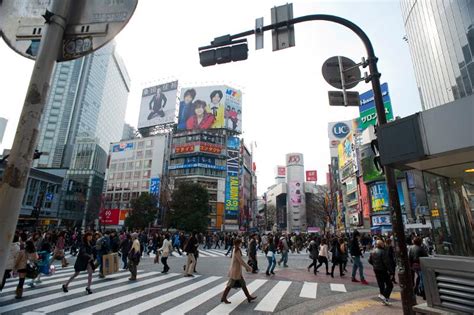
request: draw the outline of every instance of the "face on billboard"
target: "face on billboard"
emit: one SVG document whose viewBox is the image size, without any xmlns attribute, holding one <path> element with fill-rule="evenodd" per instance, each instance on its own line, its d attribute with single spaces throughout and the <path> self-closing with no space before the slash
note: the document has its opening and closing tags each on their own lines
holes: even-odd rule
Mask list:
<svg viewBox="0 0 474 315">
<path fill-rule="evenodd" d="M 296 207 L 298 207 L 302 202 L 302 186 L 300 182 L 296 181 L 292 181 L 289 183 L 290 199 L 290 205 Z"/>
<path fill-rule="evenodd" d="M 178 81 L 168 83 L 143 89 L 140 110 L 138 128 L 149 127 L 164 124 L 173 123 L 175 119 L 176 98 Z"/>
<path fill-rule="evenodd" d="M 182 88 L 179 106 L 178 125 L 178 130 L 215 129 L 229 128 L 227 121 L 232 122 L 229 129 L 241 132 L 240 124 L 241 125 L 241 92 L 225 86 L 210 86 L 208 87 Z"/>
</svg>

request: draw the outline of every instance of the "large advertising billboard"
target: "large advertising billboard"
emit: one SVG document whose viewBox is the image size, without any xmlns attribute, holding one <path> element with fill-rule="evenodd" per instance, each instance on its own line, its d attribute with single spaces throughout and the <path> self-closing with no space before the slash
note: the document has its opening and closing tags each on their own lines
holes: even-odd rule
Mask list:
<svg viewBox="0 0 474 315">
<path fill-rule="evenodd" d="M 242 95 L 241 91 L 225 86 L 206 86 L 204 87 L 196 87 L 182 88 L 180 98 L 178 120 L 178 130 L 211 129 L 228 129 L 240 133 L 242 129 Z"/>
<path fill-rule="evenodd" d="M 360 117 L 360 121 L 359 126 L 362 131 L 371 125 L 376 125 L 377 120 L 377 116 L 375 106 L 373 91 L 370 90 L 360 95 L 360 105 L 359 109 Z M 387 83 L 382 83 L 381 87 L 383 99 L 387 121 L 390 121 L 394 119 Z"/>
<path fill-rule="evenodd" d="M 316 182 L 317 180 L 317 171 L 315 170 L 310 170 L 306 171 L 306 181 L 309 182 Z"/>
<path fill-rule="evenodd" d="M 290 205 L 294 207 L 299 207 L 302 203 L 302 186 L 301 182 L 297 181 L 291 181 L 290 180 L 289 185 Z"/>
<path fill-rule="evenodd" d="M 337 157 L 338 153 L 338 146 L 341 142 L 349 133 L 353 127 L 353 122 L 350 120 L 346 120 L 348 121 L 330 122 L 328 124 L 328 131 L 329 145 L 331 157 Z"/>
<path fill-rule="evenodd" d="M 228 155 L 227 162 L 227 174 L 226 178 L 225 201 L 224 207 L 226 220 L 237 220 L 239 213 L 239 183 L 240 161 L 239 157 L 240 153 L 240 139 L 236 137 L 229 137 L 227 141 L 227 151 Z"/>
<path fill-rule="evenodd" d="M 386 182 L 376 182 L 370 186 L 371 202 L 372 208 L 372 212 L 387 211 L 389 210 L 389 198 L 387 186 Z M 401 181 L 397 181 L 397 187 L 400 205 L 402 210 L 406 209 L 405 208 L 404 197 L 402 188 Z"/>
<path fill-rule="evenodd" d="M 138 128 L 143 128 L 172 123 L 175 121 L 176 101 L 178 81 L 171 82 L 143 89 L 142 94 L 138 124 Z"/>
</svg>

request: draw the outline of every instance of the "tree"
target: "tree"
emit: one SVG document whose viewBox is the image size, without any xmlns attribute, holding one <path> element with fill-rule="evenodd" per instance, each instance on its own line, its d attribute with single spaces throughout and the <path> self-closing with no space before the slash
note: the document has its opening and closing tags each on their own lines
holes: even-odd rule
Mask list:
<svg viewBox="0 0 474 315">
<path fill-rule="evenodd" d="M 125 226 L 130 229 L 145 229 L 151 223 L 155 220 L 157 211 L 157 202 L 156 197 L 145 192 L 141 194 L 138 198 L 131 200 L 131 210 L 125 220 Z"/>
<path fill-rule="evenodd" d="M 186 182 L 181 182 L 173 192 L 172 195 L 171 209 L 169 213 L 169 220 L 170 226 L 180 230 L 189 231 L 204 231 L 207 229 L 209 222 L 209 196 L 207 190 L 199 184 Z"/>
</svg>

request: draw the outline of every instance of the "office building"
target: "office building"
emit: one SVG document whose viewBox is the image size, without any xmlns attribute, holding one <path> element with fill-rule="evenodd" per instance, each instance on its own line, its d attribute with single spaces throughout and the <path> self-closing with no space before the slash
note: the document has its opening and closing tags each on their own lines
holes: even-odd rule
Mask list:
<svg viewBox="0 0 474 315">
<path fill-rule="evenodd" d="M 2 117 L 0 117 L 0 144 L 1 144 L 3 139 L 6 128 L 8 121 L 8 120 Z"/>
</svg>

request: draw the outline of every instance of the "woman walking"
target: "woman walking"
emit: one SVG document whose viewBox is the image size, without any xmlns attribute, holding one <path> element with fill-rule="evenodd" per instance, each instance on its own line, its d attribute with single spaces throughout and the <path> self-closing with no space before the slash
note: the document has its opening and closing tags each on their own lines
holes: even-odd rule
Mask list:
<svg viewBox="0 0 474 315">
<path fill-rule="evenodd" d="M 85 290 L 87 294 L 92 294 L 91 288 L 92 280 L 92 276 L 94 269 L 94 257 L 92 243 L 92 233 L 88 232 L 83 235 L 83 241 L 80 247 L 79 251 L 74 267 L 75 272 L 66 283 L 62 285 L 63 292 L 68 293 L 68 286 L 73 279 L 78 276 L 81 271 L 87 271 L 88 275 L 88 282 L 87 286 Z"/>
<path fill-rule="evenodd" d="M 309 273 L 312 267 L 314 267 L 314 275 L 318 274 L 317 273 L 317 268 L 316 268 L 318 260 L 318 256 L 319 252 L 317 243 L 316 242 L 313 237 L 313 239 L 310 241 L 308 249 L 309 253 L 309 257 L 312 261 L 312 263 L 307 267 Z"/>
<path fill-rule="evenodd" d="M 344 244 L 344 240 L 342 238 L 338 241 L 337 237 L 333 239 L 331 251 L 332 253 L 332 260 L 331 277 L 335 278 L 334 277 L 334 270 L 337 265 L 339 265 L 340 276 L 342 277 L 344 276 L 343 269 L 343 258 L 345 254 L 343 244 Z"/>
<path fill-rule="evenodd" d="M 130 273 L 131 271 L 131 276 L 128 280 L 133 281 L 137 279 L 137 267 L 140 261 L 141 256 L 140 243 L 138 239 L 138 233 L 132 233 L 131 237 L 132 237 L 133 242 L 130 250 L 128 256 L 128 266 Z"/>
<path fill-rule="evenodd" d="M 242 266 L 244 266 L 247 272 L 251 272 L 252 268 L 242 259 L 242 253 L 240 247 L 243 242 L 239 239 L 235 239 L 234 244 L 234 248 L 231 262 L 228 275 L 229 276 L 229 280 L 223 293 L 221 300 L 223 302 L 226 304 L 230 304 L 231 302 L 227 300 L 227 296 L 231 288 L 239 288 L 241 287 L 246 296 L 249 303 L 258 297 L 251 296 L 247 288 L 244 280 L 242 274 Z"/>
<path fill-rule="evenodd" d="M 320 246 L 318 259 L 319 263 L 317 267 L 316 268 L 316 272 L 318 271 L 319 267 L 321 267 L 324 262 L 326 269 L 326 275 L 330 275 L 330 274 L 328 270 L 328 257 L 329 253 L 328 252 L 328 247 L 326 239 L 323 239 Z"/>
<path fill-rule="evenodd" d="M 268 266 L 266 271 L 266 275 L 270 277 L 270 274 L 275 275 L 274 271 L 276 264 L 276 248 L 275 243 L 272 236 L 268 236 L 268 242 L 266 246 L 266 250 L 265 252 L 268 262 Z"/>
<path fill-rule="evenodd" d="M 172 244 L 170 240 L 170 235 L 168 234 L 166 234 L 164 238 L 163 244 L 161 248 L 160 247 L 159 252 L 163 252 L 162 253 L 161 261 L 163 265 L 163 269 L 162 273 L 166 273 L 168 272 L 170 268 L 167 263 L 167 258 L 168 260 L 169 254 L 173 251 L 173 247 Z"/>
</svg>

